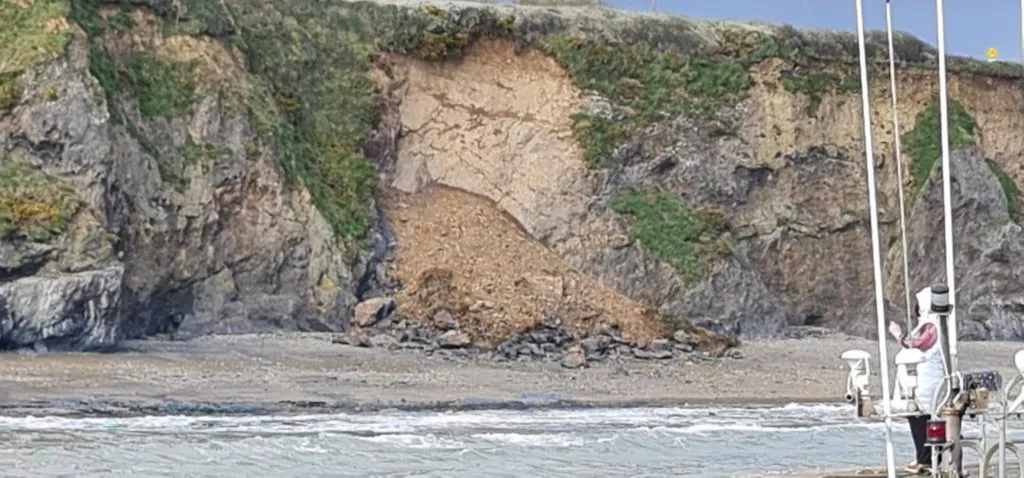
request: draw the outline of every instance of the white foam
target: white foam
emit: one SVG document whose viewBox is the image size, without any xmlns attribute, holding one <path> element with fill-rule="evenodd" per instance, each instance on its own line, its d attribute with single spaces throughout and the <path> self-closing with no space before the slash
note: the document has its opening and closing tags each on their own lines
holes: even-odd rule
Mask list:
<svg viewBox="0 0 1024 478">
<path fill-rule="evenodd" d="M 727 431 L 752 432 L 766 430 L 780 432 L 826 426 L 845 426 L 858 424 L 849 406 L 825 404 L 819 405 L 788 404 L 780 407 L 691 407 L 509 411 L 438 412 L 309 415 L 289 416 L 155 416 L 124 418 L 72 418 L 45 416 L 41 417 L 0 417 L 0 430 L 51 431 L 187 433 L 196 434 L 237 433 L 284 434 L 332 433 L 369 434 L 411 434 L 471 432 L 482 429 L 494 433 L 523 430 L 558 431 L 564 429 L 633 429 L 658 427 L 678 433 L 703 433 Z"/>
</svg>

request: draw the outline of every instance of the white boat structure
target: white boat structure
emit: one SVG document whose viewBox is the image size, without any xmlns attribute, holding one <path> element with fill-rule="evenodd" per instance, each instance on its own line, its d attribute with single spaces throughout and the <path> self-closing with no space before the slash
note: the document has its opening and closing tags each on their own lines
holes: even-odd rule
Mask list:
<svg viewBox="0 0 1024 478">
<path fill-rule="evenodd" d="M 887 323 L 884 312 L 882 270 L 880 255 L 869 96 L 862 0 L 855 0 L 856 6 L 867 179 L 878 334 L 878 348 L 881 378 L 881 418 L 876 411 L 870 393 L 870 353 L 862 350 L 848 350 L 839 357 L 849 365 L 845 399 L 855 407 L 858 420 L 885 420 L 886 473 L 890 478 L 897 475 L 892 439 L 892 419 L 928 415 L 932 417 L 926 426 L 926 445 L 932 447 L 932 477 L 996 476 L 1004 478 L 1012 465 L 1014 476 L 1024 477 L 1024 439 L 1010 440 L 1007 436 L 1007 427 L 1012 420 L 1024 420 L 1024 348 L 1015 354 L 1013 361 L 1019 373 L 1004 384 L 1001 376 L 995 371 L 964 373 L 958 367 L 955 270 L 953 250 L 946 64 L 944 33 L 943 0 L 936 0 L 941 148 L 945 238 L 946 282 L 930 286 L 930 310 L 920 312 L 937 318 L 944 377 L 931 398 L 934 408 L 926 411 L 918 394 L 918 374 L 925 361 L 924 353 L 915 349 L 904 349 L 895 355 L 896 379 L 891 392 L 887 345 Z M 912 320 L 908 274 L 905 220 L 900 159 L 899 128 L 895 107 L 897 103 L 890 0 L 886 0 L 886 11 L 897 167 L 904 280 L 908 320 Z M 977 470 L 966 470 L 963 461 L 963 450 L 972 448 L 981 458 Z M 964 422 L 975 421 L 980 424 L 980 435 L 962 434 Z M 1021 47 L 1024 54 L 1024 0 L 1021 0 Z M 1017 387 L 1016 395 L 1009 393 Z"/>
</svg>

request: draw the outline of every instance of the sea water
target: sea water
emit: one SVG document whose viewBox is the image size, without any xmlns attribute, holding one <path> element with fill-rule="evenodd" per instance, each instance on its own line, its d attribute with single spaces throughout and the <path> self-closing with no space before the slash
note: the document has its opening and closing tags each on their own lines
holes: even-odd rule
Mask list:
<svg viewBox="0 0 1024 478">
<path fill-rule="evenodd" d="M 727 477 L 740 472 L 768 472 L 884 465 L 884 425 L 876 423 L 857 423 L 849 405 L 790 405 L 778 407 L 694 407 L 516 411 L 410 412 L 285 416 L 163 416 L 114 418 L 0 417 L 0 476 L 11 477 L 327 477 L 662 477 L 666 476 Z M 896 421 L 894 438 L 899 464 L 912 460 L 911 438 L 905 421 Z"/>
</svg>

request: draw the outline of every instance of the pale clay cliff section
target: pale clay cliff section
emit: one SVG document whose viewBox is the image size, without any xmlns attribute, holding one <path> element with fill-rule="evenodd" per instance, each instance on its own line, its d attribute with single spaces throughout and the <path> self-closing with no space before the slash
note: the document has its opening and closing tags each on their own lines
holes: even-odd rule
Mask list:
<svg viewBox="0 0 1024 478">
<path fill-rule="evenodd" d="M 394 85 L 399 84 L 400 115 L 403 132 L 391 187 L 414 196 L 394 200 L 388 211 L 398 243 L 397 274 L 408 289 L 399 296 L 399 307 L 422 315 L 431 313 L 414 299 L 421 273 L 437 266 L 454 272 L 454 287 L 468 304 L 491 304 L 483 310 L 466 311 L 458 304 L 449 304 L 462 325 L 475 332 L 474 340 L 499 341 L 508 330 L 525 330 L 549 315 L 563 317 L 569 329 L 597 333 L 602 326 L 621 325 L 625 337 L 635 341 L 661 335 L 659 320 L 652 311 L 567 268 L 555 254 L 533 241 L 556 243 L 575 233 L 572 226 L 581 220 L 593 188 L 587 188 L 589 172 L 571 129 L 571 116 L 581 108 L 581 93 L 555 60 L 535 51 L 516 54 L 510 42 L 485 40 L 474 44 L 458 62 L 431 63 L 399 56 L 390 57 Z M 517 223 L 532 238 L 524 242 L 510 225 Z M 436 184 L 488 198 L 483 200 L 455 191 L 435 189 Z M 558 283 L 553 292 L 536 284 Z"/>
<path fill-rule="evenodd" d="M 573 137 L 570 116 L 580 109 L 582 95 L 555 60 L 534 51 L 516 55 L 512 43 L 484 40 L 470 47 L 461 61 L 434 63 L 394 56 L 396 74 L 405 84 L 402 92 L 401 121 L 406 134 L 400 143 L 393 187 L 406 192 L 413 192 L 426 185 L 437 183 L 488 197 L 510 214 L 533 236 L 546 242 L 558 242 L 568 234 L 569 222 L 583 214 L 588 194 L 585 179 L 587 172 L 582 150 Z"/>
</svg>

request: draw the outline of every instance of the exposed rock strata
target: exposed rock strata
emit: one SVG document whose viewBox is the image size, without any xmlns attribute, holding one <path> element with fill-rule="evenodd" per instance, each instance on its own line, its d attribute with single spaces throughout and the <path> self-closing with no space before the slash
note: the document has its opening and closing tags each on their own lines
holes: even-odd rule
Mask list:
<svg viewBox="0 0 1024 478">
<path fill-rule="evenodd" d="M 627 353 L 604 344 L 607 328 L 617 325 L 633 356 L 663 355 L 672 326 L 694 325 L 742 338 L 800 334 L 819 326 L 872 335 L 871 275 L 859 109 L 849 59 L 857 46 L 852 35 L 582 10 L 452 4 L 430 7 L 393 2 L 318 2 L 313 14 L 305 3 L 229 2 L 210 9 L 186 8 L 194 3 L 147 0 L 123 11 L 99 1 L 95 19 L 78 9 L 32 24 L 32 41 L 67 32 L 71 42 L 48 57 L 21 63 L 46 47 L 40 44 L 0 59 L 0 169 L 21 183 L 1 183 L 4 205 L 28 226 L 12 230 L 0 216 L 0 347 L 60 349 L 102 348 L 125 338 L 165 333 L 175 337 L 273 330 L 346 331 L 354 314 L 359 328 L 374 329 L 395 313 L 425 325 L 443 351 L 489 346 L 505 357 L 542 356 L 581 368 L 595 354 Z M 1022 228 L 1007 214 L 1019 201 L 991 170 L 1001 169 L 1009 182 L 1024 180 L 1019 68 L 955 60 L 949 92 L 972 118 L 974 151 L 956 156 L 957 249 L 966 338 L 1024 337 L 1024 309 L 1015 282 Z M 708 61 L 715 86 L 742 76 L 743 93 L 726 103 L 707 84 L 667 91 L 644 89 L 664 77 L 612 78 L 612 68 L 572 69 L 551 38 L 572 34 L 566 45 L 625 55 L 620 46 L 643 45 Z M 612 208 L 615 198 L 631 192 L 664 194 L 720 222 L 713 237 L 700 237 L 700 272 L 694 280 L 636 236 L 637 219 Z M 321 190 L 284 179 L 298 166 L 273 122 L 337 127 L 303 145 L 308 159 L 332 158 L 333 179 L 347 179 L 372 165 L 380 181 L 373 197 L 362 197 L 348 184 L 329 183 Z M 909 194 L 914 287 L 939 279 L 943 270 L 936 171 L 919 197 Z M 899 71 L 900 120 L 905 132 L 914 129 L 936 92 L 932 48 L 900 35 L 896 53 L 910 66 Z M 891 247 L 896 224 L 896 190 L 886 82 L 871 81 L 883 237 Z M 193 65 L 197 79 L 186 103 L 165 91 L 117 88 L 139 71 L 99 60 L 144 56 L 157 64 Z M 579 132 L 578 114 L 613 125 L 643 120 L 640 127 L 609 143 L 605 162 L 587 162 L 591 151 Z M 887 258 L 887 308 L 897 317 L 901 282 L 892 252 Z M 367 212 L 368 229 L 338 227 L 339 207 Z M 551 318 L 563 321 L 551 332 L 557 352 L 531 336 Z M 455 189 L 410 217 L 401 211 L 424 202 L 436 187 Z M 59 0 L 0 3 L 3 9 L 66 5 Z M 396 335 L 376 334 L 378 346 L 418 343 Z M 386 298 L 357 310 L 357 301 L 377 296 L 395 296 L 397 309 Z M 880 59 L 882 37 L 872 36 L 868 54 Z M 324 203 L 324 194 L 336 194 L 358 204 Z M 923 162 L 904 151 L 904 172 Z M 467 208 L 462 193 L 484 198 Z M 330 112 L 308 107 L 332 100 Z M 153 113 L 171 105 L 175 114 Z"/>
</svg>

